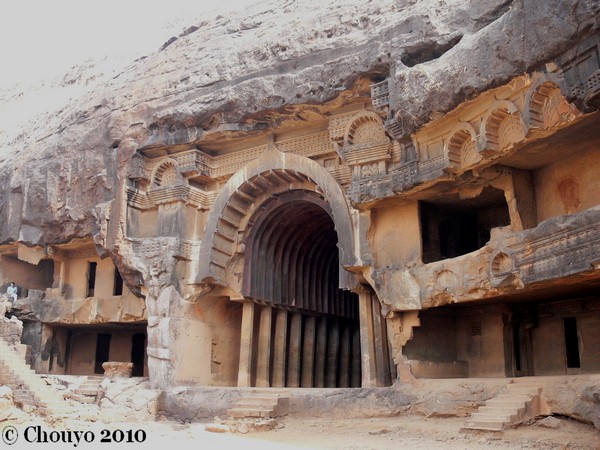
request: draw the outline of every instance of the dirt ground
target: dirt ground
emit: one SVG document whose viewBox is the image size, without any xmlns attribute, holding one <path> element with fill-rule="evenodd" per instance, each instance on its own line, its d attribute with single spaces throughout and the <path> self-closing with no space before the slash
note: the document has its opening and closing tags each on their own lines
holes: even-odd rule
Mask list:
<svg viewBox="0 0 600 450">
<path fill-rule="evenodd" d="M 284 418 L 284 428 L 264 432 L 256 432 L 246 435 L 251 439 L 293 444 L 299 447 L 325 449 L 389 449 L 402 447 L 412 449 L 472 449 L 491 448 L 514 449 L 600 449 L 600 431 L 589 425 L 565 418 L 561 418 L 557 429 L 544 428 L 538 424 L 534 424 L 500 432 L 490 432 L 463 430 L 464 418 L 425 418 L 421 416 L 411 415 L 388 418 L 346 419 L 330 421 L 309 419 Z"/>
<path fill-rule="evenodd" d="M 589 425 L 566 418 L 557 418 L 554 424 L 557 429 L 542 427 L 539 422 L 500 432 L 467 431 L 461 430 L 465 418 L 427 418 L 415 415 L 402 415 L 397 417 L 329 420 L 311 418 L 287 417 L 279 419 L 277 428 L 267 431 L 252 431 L 245 434 L 225 432 L 225 433 L 206 432 L 204 423 L 183 424 L 165 420 L 139 423 L 106 423 L 72 420 L 52 426 L 40 419 L 27 420 L 16 422 L 9 420 L 0 424 L 1 429 L 14 425 L 19 433 L 19 440 L 13 448 L 39 448 L 39 443 L 25 442 L 24 435 L 27 427 L 39 425 L 49 433 L 53 430 L 92 431 L 95 437 L 94 442 L 68 443 L 67 447 L 88 448 L 158 448 L 171 449 L 182 448 L 219 449 L 236 447 L 250 450 L 293 449 L 346 449 L 351 450 L 374 449 L 464 449 L 469 450 L 486 448 L 501 449 L 600 450 L 600 431 Z M 141 442 L 99 443 L 104 430 L 136 431 L 141 429 L 145 431 L 147 437 Z M 65 442 L 53 444 L 48 441 L 43 447 L 65 448 Z"/>
</svg>

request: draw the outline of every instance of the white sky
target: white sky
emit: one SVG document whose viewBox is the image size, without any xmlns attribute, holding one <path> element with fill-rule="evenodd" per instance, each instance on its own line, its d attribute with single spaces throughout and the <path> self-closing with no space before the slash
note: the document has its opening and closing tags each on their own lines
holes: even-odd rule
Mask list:
<svg viewBox="0 0 600 450">
<path fill-rule="evenodd" d="M 56 81 L 62 79 L 73 65 L 81 64 L 90 59 L 94 60 L 95 72 L 110 77 L 137 58 L 158 50 L 170 37 L 177 36 L 185 29 L 202 21 L 205 16 L 232 10 L 242 13 L 246 6 L 260 0 L 33 0 L 5 0 L 0 5 L 0 148 L 19 132 L 22 126 L 36 115 L 62 107 L 69 98 L 78 98 L 86 87 L 79 85 L 56 87 Z"/>
<path fill-rule="evenodd" d="M 257 0 L 158 0 L 12 0 L 3 2 L 0 7 L 0 58 L 0 89 L 17 81 L 27 82 L 60 74 L 73 65 L 93 56 L 132 54 L 136 56 L 158 49 L 169 37 L 179 34 L 185 28 L 199 22 L 207 11 L 234 9 L 243 10 L 244 6 Z"/>
</svg>

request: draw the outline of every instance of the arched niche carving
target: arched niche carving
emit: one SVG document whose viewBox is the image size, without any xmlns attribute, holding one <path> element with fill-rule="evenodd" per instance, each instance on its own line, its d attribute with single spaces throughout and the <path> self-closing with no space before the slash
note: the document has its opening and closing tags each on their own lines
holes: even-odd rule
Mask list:
<svg viewBox="0 0 600 450">
<path fill-rule="evenodd" d="M 507 273 L 513 271 L 513 262 L 511 257 L 505 253 L 498 250 L 493 256 L 490 262 L 490 275 L 494 276 Z"/>
<path fill-rule="evenodd" d="M 561 84 L 555 77 L 551 77 L 547 75 L 538 74 L 533 80 L 532 87 L 528 92 L 525 100 L 527 107 L 525 114 L 525 121 L 530 129 L 533 128 L 544 130 L 555 126 L 563 120 L 563 115 L 567 115 L 572 114 L 572 108 L 566 100 L 561 88 Z"/>
<path fill-rule="evenodd" d="M 178 163 L 174 159 L 168 158 L 155 167 L 152 173 L 152 187 L 163 187 L 183 184 L 183 177 L 180 171 Z"/>
<path fill-rule="evenodd" d="M 347 163 L 351 165 L 361 164 L 389 159 L 391 156 L 391 142 L 385 132 L 384 124 L 381 119 L 376 113 L 365 111 L 361 111 L 354 116 L 349 122 L 344 133 L 344 145 L 342 149 L 342 156 Z"/>
<path fill-rule="evenodd" d="M 450 137 L 445 143 L 445 153 L 447 156 L 449 170 L 456 171 L 466 168 L 480 161 L 482 156 L 477 152 L 476 141 L 476 134 L 475 130 L 470 124 L 465 122 L 457 125 L 449 135 Z"/>
<path fill-rule="evenodd" d="M 481 125 L 480 134 L 481 141 L 479 145 L 480 149 L 490 152 L 499 152 L 524 139 L 527 131 L 519 110 L 512 102 L 505 100 L 501 100 L 493 103 L 484 117 Z"/>
<path fill-rule="evenodd" d="M 331 211 L 331 215 L 338 238 L 339 274 L 340 288 L 352 288 L 353 277 L 342 268 L 358 265 L 354 252 L 354 233 L 348 205 L 340 187 L 330 173 L 316 162 L 302 156 L 275 151 L 269 152 L 240 170 L 232 176 L 219 192 L 209 213 L 201 247 L 197 274 L 195 280 L 197 284 L 208 285 L 216 285 L 231 289 L 235 292 L 240 292 L 239 274 L 233 273 L 232 269 L 241 267 L 241 257 L 244 251 L 243 244 L 245 234 L 252 225 L 249 220 L 256 215 L 253 213 L 274 196 L 290 191 L 302 189 L 318 193 Z"/>
</svg>

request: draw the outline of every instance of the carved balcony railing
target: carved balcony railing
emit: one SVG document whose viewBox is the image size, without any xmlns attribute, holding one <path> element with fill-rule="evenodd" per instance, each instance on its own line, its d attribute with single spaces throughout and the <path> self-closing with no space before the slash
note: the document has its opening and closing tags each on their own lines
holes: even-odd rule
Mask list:
<svg viewBox="0 0 600 450">
<path fill-rule="evenodd" d="M 371 85 L 371 98 L 373 107 L 377 110 L 383 110 L 387 106 L 389 106 L 389 84 L 387 79 Z"/>
<path fill-rule="evenodd" d="M 444 154 L 434 158 L 422 161 L 414 161 L 398 164 L 391 164 L 387 173 L 379 173 L 366 177 L 358 177 L 352 180 L 350 191 L 350 198 L 355 202 L 360 203 L 374 199 L 388 197 L 400 192 L 406 191 L 421 183 L 431 180 L 440 176 L 442 172 L 447 169 L 449 165 L 448 160 Z"/>
<path fill-rule="evenodd" d="M 568 227 L 554 227 L 543 234 L 544 229 L 522 232 L 526 236 L 522 241 L 509 246 L 507 252 L 511 255 L 520 277 L 525 284 L 563 277 L 591 270 L 600 268 L 600 210 L 588 210 L 572 220 Z M 596 222 L 586 223 L 584 219 L 595 214 L 597 218 Z"/>
</svg>

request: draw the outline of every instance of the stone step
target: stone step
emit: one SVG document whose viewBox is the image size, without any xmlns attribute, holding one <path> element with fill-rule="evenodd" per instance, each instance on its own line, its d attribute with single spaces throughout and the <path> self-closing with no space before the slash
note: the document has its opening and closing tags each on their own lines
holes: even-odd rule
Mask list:
<svg viewBox="0 0 600 450">
<path fill-rule="evenodd" d="M 501 423 L 491 422 L 487 422 L 472 420 L 466 420 L 464 428 L 471 429 L 490 431 L 502 431 L 505 425 Z"/>
<path fill-rule="evenodd" d="M 12 386 L 15 402 L 34 406 L 39 413 L 49 415 L 62 414 L 67 413 L 70 409 L 64 399 L 63 395 L 57 392 L 37 375 L 26 363 L 24 359 L 24 354 L 20 354 L 5 341 L 0 338 L 0 373 L 3 378 L 3 382 Z M 18 347 L 21 350 L 25 347 Z"/>
<path fill-rule="evenodd" d="M 492 413 L 494 414 L 482 413 L 477 412 L 471 416 L 475 420 L 486 422 L 500 422 L 508 424 L 519 417 L 515 414 L 507 413 L 506 412 L 502 413 Z"/>
<path fill-rule="evenodd" d="M 87 403 L 91 404 L 96 402 L 96 398 L 91 396 L 76 394 L 78 393 L 74 393 L 70 395 L 71 399 L 76 401 L 80 403 Z"/>
<path fill-rule="evenodd" d="M 232 418 L 243 418 L 247 417 L 264 418 L 270 418 L 272 413 L 272 409 L 258 408 L 252 408 L 234 407 L 227 411 L 228 416 Z"/>
<path fill-rule="evenodd" d="M 492 414 L 499 413 L 509 413 L 515 415 L 522 415 L 527 411 L 525 406 L 518 408 L 507 408 L 491 405 L 486 405 L 479 408 L 477 412 L 478 413 Z"/>
<path fill-rule="evenodd" d="M 465 420 L 465 428 L 493 431 L 500 431 L 505 428 L 519 424 L 537 413 L 536 405 L 543 389 L 539 384 L 529 383 L 511 383 L 507 385 L 507 391 L 489 400 L 473 414 Z"/>
<path fill-rule="evenodd" d="M 98 395 L 98 388 L 83 388 L 79 387 L 75 389 L 72 390 L 77 394 L 86 395 L 94 396 Z"/>
<path fill-rule="evenodd" d="M 527 402 L 529 402 L 533 399 L 530 398 L 524 399 L 500 398 L 494 398 L 486 401 L 486 406 L 493 406 L 505 408 L 516 408 L 525 407 Z"/>
<path fill-rule="evenodd" d="M 235 402 L 235 406 L 244 405 L 267 405 L 271 407 L 276 406 L 280 398 L 257 397 L 244 397 Z"/>
</svg>

